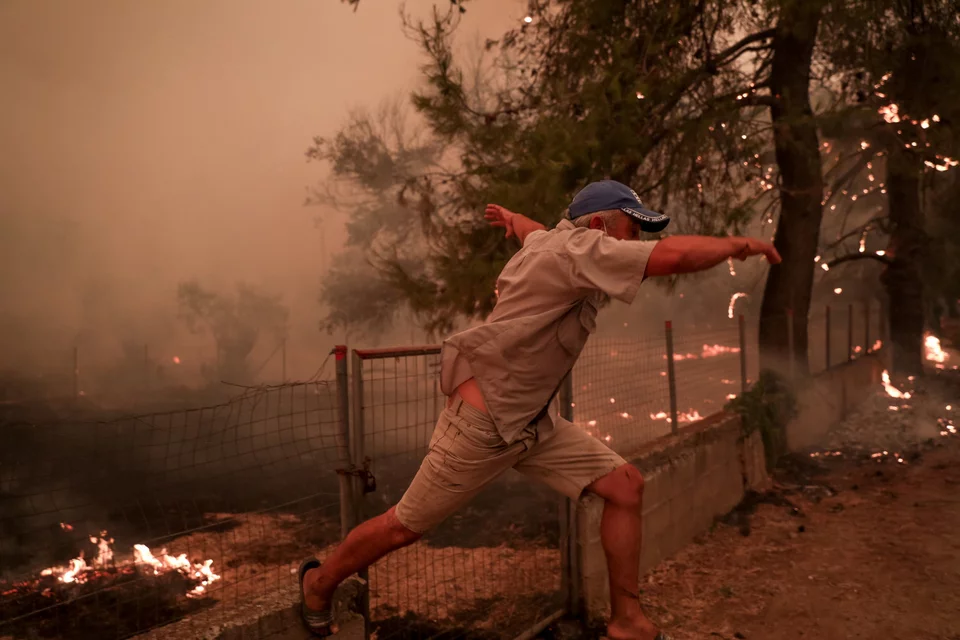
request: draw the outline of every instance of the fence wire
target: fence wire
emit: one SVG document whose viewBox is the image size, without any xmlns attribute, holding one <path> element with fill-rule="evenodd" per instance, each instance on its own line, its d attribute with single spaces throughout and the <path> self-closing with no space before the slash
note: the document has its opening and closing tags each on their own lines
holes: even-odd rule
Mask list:
<svg viewBox="0 0 960 640">
<path fill-rule="evenodd" d="M 333 384 L 314 382 L 251 390 L 226 404 L 198 409 L 101 421 L 42 422 L 8 408 L 0 433 L 0 634 L 12 637 L 124 638 L 195 613 L 206 627 L 236 620 L 243 603 L 296 591 L 295 568 L 302 557 L 332 548 L 340 536 L 339 488 L 335 469 L 345 457 L 345 442 L 339 430 L 337 400 Z M 181 637 L 199 637 L 206 629 L 181 632 Z"/>
<path fill-rule="evenodd" d="M 0 421 L 0 638 L 125 638 L 186 617 L 175 637 L 201 637 L 212 628 L 293 604 L 298 597 L 295 567 L 307 555 L 327 556 L 340 538 L 344 505 L 336 470 L 369 457 L 378 486 L 360 501 L 359 520 L 376 516 L 397 502 L 418 469 L 445 401 L 438 384 L 439 347 L 356 352 L 351 390 L 323 381 L 254 388 L 227 403 L 197 409 L 101 420 L 61 418 L 52 404 L 39 416 L 15 405 L 4 405 Z M 559 496 L 511 471 L 418 543 L 384 558 L 369 569 L 371 630 L 380 638 L 514 637 L 563 606 Z M 627 457 L 641 445 L 672 432 L 666 341 L 663 333 L 642 339 L 592 339 L 572 372 L 574 422 Z M 741 390 L 741 354 L 745 355 L 748 383 L 758 376 L 757 325 L 744 326 L 746 353 L 742 354 L 738 322 L 708 331 L 677 329 L 673 332 L 674 376 L 679 428 L 715 412 Z M 831 309 L 829 363 L 835 367 L 886 339 L 881 306 Z M 818 373 L 827 364 L 827 315 L 822 307 L 809 315 L 808 330 L 811 370 Z M 353 411 L 353 430 L 348 429 L 339 398 L 346 398 Z M 347 370 L 338 355 L 338 377 L 345 385 Z"/>
<path fill-rule="evenodd" d="M 742 382 L 740 357 L 739 330 L 735 321 L 731 321 L 731 326 L 722 329 L 707 331 L 676 332 L 674 338 L 675 363 L 678 415 L 680 427 L 722 410 L 724 405 L 735 396 L 740 394 Z"/>
<path fill-rule="evenodd" d="M 412 546 L 385 557 L 370 568 L 370 614 L 373 631 L 380 640 L 388 638 L 478 637 L 479 632 L 494 637 L 514 637 L 560 606 L 560 566 L 558 498 L 547 489 L 539 487 L 511 471 L 486 488 L 471 503 Z M 445 401 L 437 384 L 437 347 L 423 354 L 394 357 L 379 355 L 361 360 L 364 456 L 370 456 L 378 490 L 365 498 L 365 519 L 384 511 L 397 502 L 418 469 Z"/>
<path fill-rule="evenodd" d="M 573 410 L 574 422 L 589 433 L 599 438 L 618 453 L 626 453 L 643 443 L 671 432 L 670 424 L 665 420 L 670 410 L 665 341 L 660 337 L 634 340 L 624 339 L 593 339 L 588 342 L 573 370 Z"/>
</svg>

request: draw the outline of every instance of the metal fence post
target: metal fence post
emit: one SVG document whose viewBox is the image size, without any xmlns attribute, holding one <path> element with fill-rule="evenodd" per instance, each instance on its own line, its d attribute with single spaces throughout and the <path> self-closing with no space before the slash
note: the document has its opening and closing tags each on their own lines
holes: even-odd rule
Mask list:
<svg viewBox="0 0 960 640">
<path fill-rule="evenodd" d="M 347 347 L 343 345 L 336 345 L 332 351 L 335 355 L 336 386 L 338 417 L 337 445 L 338 449 L 338 461 L 344 470 L 349 469 L 351 460 L 350 447 L 349 392 L 348 388 L 349 382 L 347 355 Z M 351 476 L 344 473 L 339 473 L 341 538 L 345 538 L 347 534 L 357 523 Z"/>
<path fill-rule="evenodd" d="M 853 303 L 850 303 L 848 307 L 848 322 L 847 361 L 849 362 L 853 360 L 853 345 L 854 307 Z"/>
<path fill-rule="evenodd" d="M 786 309 L 787 332 L 788 348 L 789 352 L 788 359 L 788 368 L 789 378 L 792 383 L 795 379 L 795 371 L 796 361 L 794 331 L 794 313 L 792 309 Z"/>
<path fill-rule="evenodd" d="M 831 309 L 829 305 L 827 305 L 825 311 L 825 369 L 829 369 L 831 365 Z"/>
<path fill-rule="evenodd" d="M 745 324 L 745 316 L 741 313 L 738 319 L 739 328 L 740 364 L 741 386 L 741 394 L 746 394 L 748 388 L 747 371 L 746 337 Z"/>
<path fill-rule="evenodd" d="M 870 301 L 869 298 L 864 300 L 864 336 L 865 340 L 864 349 L 865 354 L 871 352 L 870 331 Z"/>
<path fill-rule="evenodd" d="M 671 433 L 677 433 L 678 429 L 678 417 L 677 402 L 676 383 L 674 365 L 674 352 L 672 322 L 667 320 L 665 326 L 668 382 L 670 405 Z"/>
<path fill-rule="evenodd" d="M 355 348 L 352 352 L 351 373 L 353 377 L 352 384 L 352 390 L 353 418 L 349 440 L 351 461 L 351 467 L 355 470 L 364 468 L 365 461 L 364 450 L 364 403 L 363 360 Z M 352 475 L 352 502 L 357 525 L 361 522 L 364 516 L 363 503 L 363 479 L 357 475 Z M 361 612 L 365 619 L 369 621 L 369 568 L 364 568 L 359 573 L 359 577 L 365 582 L 367 586 L 362 595 Z M 369 627 L 365 632 L 369 634 Z"/>
<path fill-rule="evenodd" d="M 561 587 L 564 606 L 569 615 L 578 616 L 581 612 L 580 581 L 581 568 L 580 563 L 581 557 L 577 535 L 578 531 L 577 518 L 577 502 L 564 496 L 559 504 L 561 568 Z M 559 392 L 560 416 L 572 423 L 574 416 L 573 373 L 571 371 L 562 382 Z"/>
</svg>

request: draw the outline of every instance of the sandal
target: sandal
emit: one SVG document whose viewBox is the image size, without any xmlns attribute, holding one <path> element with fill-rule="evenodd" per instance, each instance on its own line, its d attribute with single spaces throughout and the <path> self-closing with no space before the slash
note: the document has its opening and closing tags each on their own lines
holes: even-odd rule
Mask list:
<svg viewBox="0 0 960 640">
<path fill-rule="evenodd" d="M 314 557 L 305 560 L 300 564 L 298 576 L 300 591 L 300 614 L 301 620 L 308 631 L 316 637 L 328 637 L 334 633 L 333 626 L 335 621 L 332 606 L 322 610 L 315 610 L 308 608 L 305 601 L 303 581 L 306 571 L 321 567 L 320 561 Z"/>
</svg>

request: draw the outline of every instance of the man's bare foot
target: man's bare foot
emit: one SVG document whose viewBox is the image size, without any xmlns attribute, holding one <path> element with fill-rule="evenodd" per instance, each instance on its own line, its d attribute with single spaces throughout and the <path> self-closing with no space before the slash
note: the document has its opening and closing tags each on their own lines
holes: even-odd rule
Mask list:
<svg viewBox="0 0 960 640">
<path fill-rule="evenodd" d="M 304 602 L 309 609 L 315 611 L 325 611 L 331 606 L 332 598 L 324 596 L 322 592 L 317 587 L 317 579 L 319 575 L 320 568 L 314 568 L 305 572 L 303 581 L 304 589 Z"/>
<path fill-rule="evenodd" d="M 607 638 L 610 640 L 657 640 L 659 631 L 655 625 L 648 619 L 641 614 L 636 617 L 619 620 L 612 620 L 608 623 L 607 632 Z"/>
</svg>

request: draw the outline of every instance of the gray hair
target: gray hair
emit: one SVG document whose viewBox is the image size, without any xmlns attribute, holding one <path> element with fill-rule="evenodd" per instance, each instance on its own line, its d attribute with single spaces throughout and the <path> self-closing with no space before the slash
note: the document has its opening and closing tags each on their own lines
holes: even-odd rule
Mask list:
<svg viewBox="0 0 960 640">
<path fill-rule="evenodd" d="M 591 221 L 595 218 L 600 219 L 604 224 L 604 228 L 609 229 L 617 224 L 620 219 L 624 215 L 622 211 L 618 209 L 607 210 L 581 216 L 571 221 L 576 227 L 585 228 L 589 228 Z M 569 210 L 567 214 L 569 218 Z"/>
</svg>

